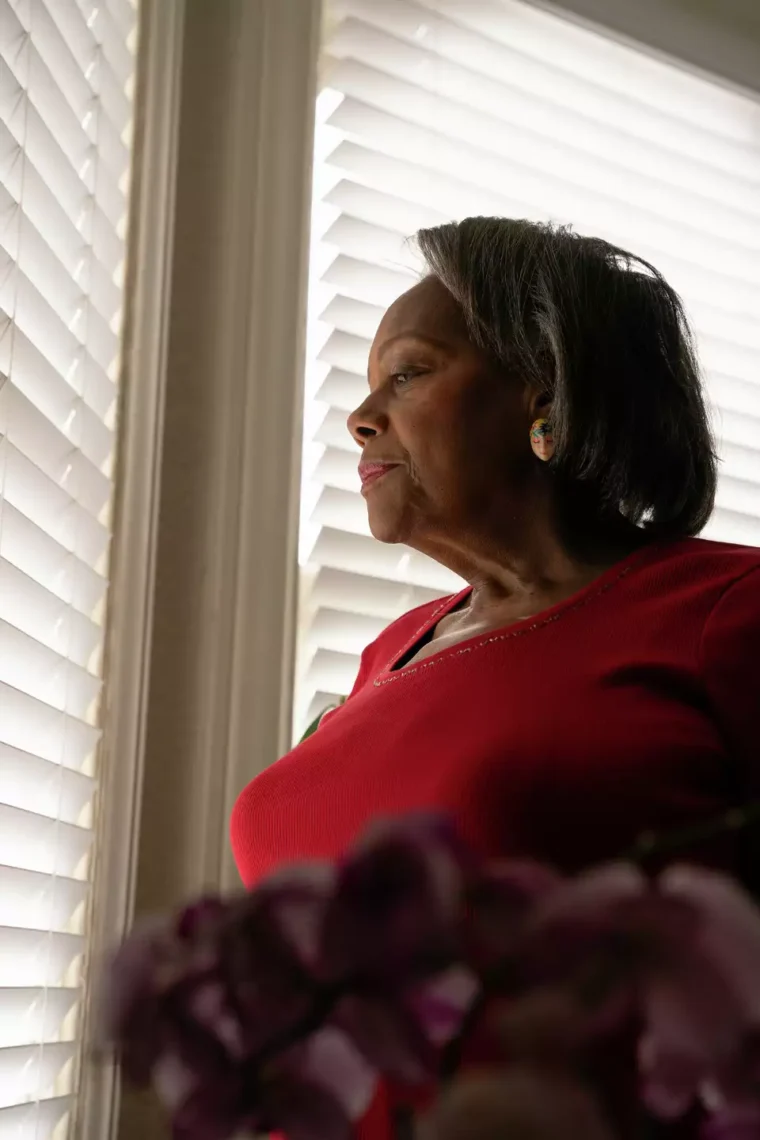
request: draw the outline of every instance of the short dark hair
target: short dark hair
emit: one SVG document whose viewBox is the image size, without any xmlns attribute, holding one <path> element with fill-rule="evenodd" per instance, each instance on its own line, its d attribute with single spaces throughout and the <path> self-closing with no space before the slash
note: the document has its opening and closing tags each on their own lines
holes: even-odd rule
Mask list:
<svg viewBox="0 0 760 1140">
<path fill-rule="evenodd" d="M 557 450 L 551 464 L 560 479 L 586 493 L 584 497 L 602 515 L 617 511 L 656 537 L 680 537 L 698 534 L 713 510 L 718 464 L 692 336 L 679 296 L 650 263 L 600 239 L 578 235 L 569 228 L 498 217 L 475 217 L 419 231 L 415 238 L 430 273 L 441 281 L 461 307 L 473 342 L 505 369 L 553 399 L 552 428 Z"/>
</svg>

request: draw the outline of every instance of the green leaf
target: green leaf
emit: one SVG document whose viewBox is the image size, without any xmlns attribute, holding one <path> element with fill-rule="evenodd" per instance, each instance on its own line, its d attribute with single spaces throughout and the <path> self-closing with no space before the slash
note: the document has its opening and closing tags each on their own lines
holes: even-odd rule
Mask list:
<svg viewBox="0 0 760 1140">
<path fill-rule="evenodd" d="M 343 696 L 337 704 L 329 705 L 319 713 L 309 725 L 298 742 L 299 744 L 304 742 L 307 738 L 314 734 L 318 728 L 322 718 L 326 713 L 334 710 L 344 704 L 347 698 Z"/>
</svg>

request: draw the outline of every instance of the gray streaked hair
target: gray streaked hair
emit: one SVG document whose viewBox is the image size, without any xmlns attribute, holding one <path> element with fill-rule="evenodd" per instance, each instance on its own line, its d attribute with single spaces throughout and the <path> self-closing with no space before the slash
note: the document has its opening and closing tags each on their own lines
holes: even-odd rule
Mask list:
<svg viewBox="0 0 760 1140">
<path fill-rule="evenodd" d="M 497 217 L 475 217 L 419 231 L 415 238 L 428 269 L 449 290 L 462 309 L 472 341 L 508 373 L 552 399 L 551 421 L 557 451 L 551 465 L 565 487 L 579 489 L 599 516 L 617 511 L 658 538 L 698 534 L 712 513 L 717 475 L 716 454 L 692 337 L 680 298 L 651 264 L 600 239 L 578 235 L 569 228 Z"/>
</svg>

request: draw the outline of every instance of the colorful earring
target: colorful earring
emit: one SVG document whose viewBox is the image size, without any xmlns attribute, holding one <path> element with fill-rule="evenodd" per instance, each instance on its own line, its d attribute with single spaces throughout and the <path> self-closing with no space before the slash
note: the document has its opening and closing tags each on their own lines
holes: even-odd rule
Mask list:
<svg viewBox="0 0 760 1140">
<path fill-rule="evenodd" d="M 530 431 L 530 441 L 533 452 L 543 463 L 548 461 L 554 456 L 555 445 L 551 427 L 547 419 L 539 418 L 532 425 Z"/>
</svg>

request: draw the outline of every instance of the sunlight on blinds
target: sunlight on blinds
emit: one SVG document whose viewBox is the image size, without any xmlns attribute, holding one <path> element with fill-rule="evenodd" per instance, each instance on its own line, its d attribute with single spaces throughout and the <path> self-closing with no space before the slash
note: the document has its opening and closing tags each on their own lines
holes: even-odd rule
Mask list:
<svg viewBox="0 0 760 1140">
<path fill-rule="evenodd" d="M 0 0 L 0 1140 L 36 1140 L 64 1136 L 75 1091 L 90 869 L 111 513 L 136 27 L 136 10 L 131 0 Z"/>
<path fill-rule="evenodd" d="M 760 545 L 760 102 L 517 0 L 337 0 L 331 5 L 317 114 L 301 529 L 301 619 L 296 731 L 354 682 L 361 648 L 402 611 L 457 587 L 454 577 L 416 552 L 382 546 L 370 538 L 356 472 L 358 450 L 345 429 L 346 414 L 364 399 L 368 348 L 384 308 L 413 283 L 419 268 L 405 239 L 417 229 L 474 214 L 493 214 L 572 224 L 580 232 L 599 235 L 652 261 L 681 293 L 695 327 L 720 439 L 722 467 L 717 510 L 706 536 Z"/>
</svg>

